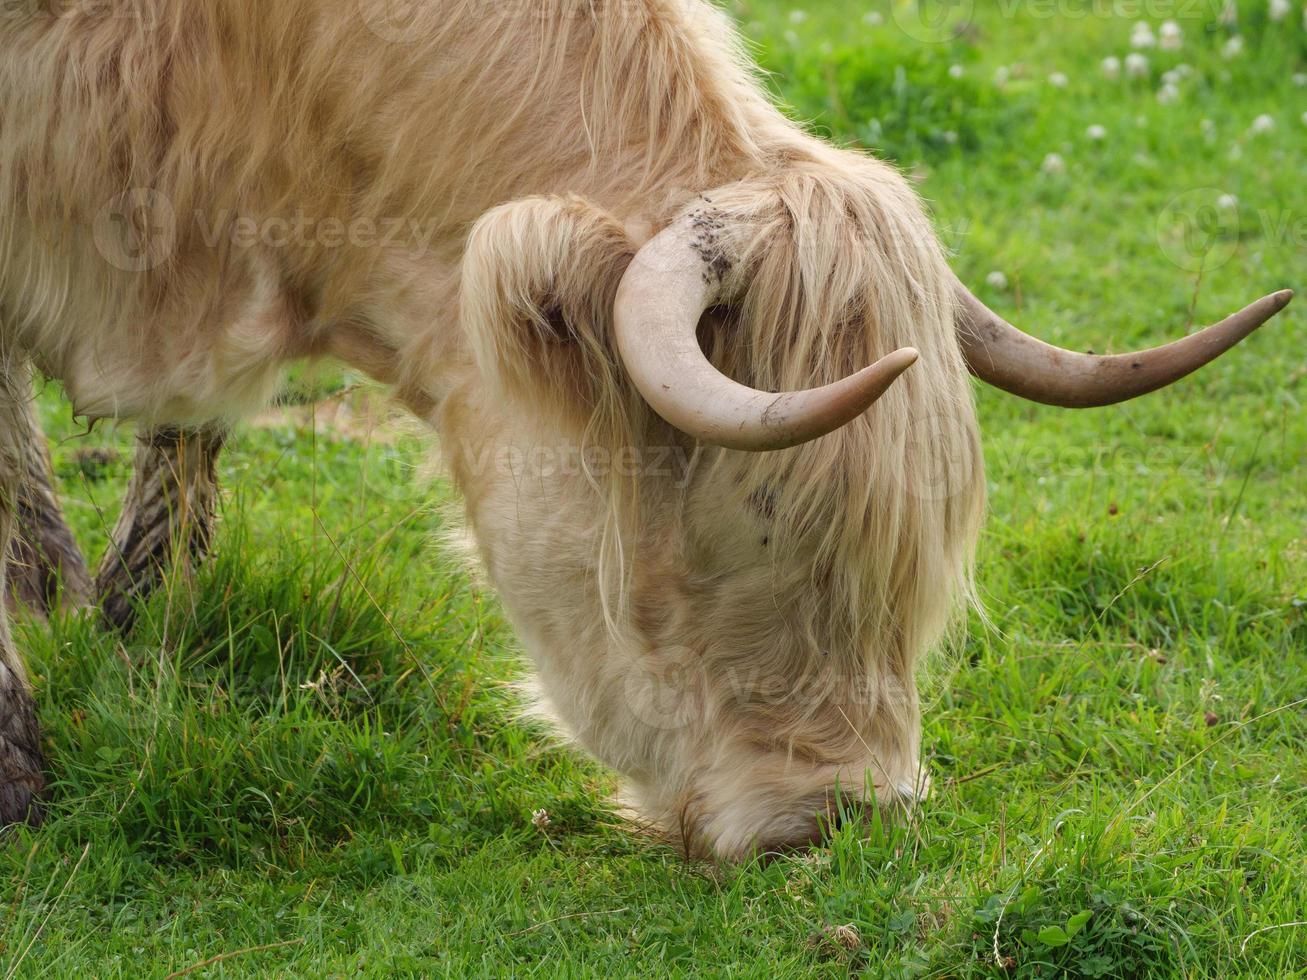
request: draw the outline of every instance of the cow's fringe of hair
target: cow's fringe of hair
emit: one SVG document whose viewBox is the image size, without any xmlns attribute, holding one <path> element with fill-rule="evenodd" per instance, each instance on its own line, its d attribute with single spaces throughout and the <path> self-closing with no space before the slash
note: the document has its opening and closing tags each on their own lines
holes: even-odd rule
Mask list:
<svg viewBox="0 0 1307 980">
<path fill-rule="evenodd" d="M 463 260 L 459 310 L 482 380 L 500 397 L 534 407 L 544 421 L 579 435 L 578 454 L 583 462 L 591 445 L 617 450 L 638 445 L 647 410 L 625 379 L 612 334 L 612 313 L 618 287 L 636 249 L 623 227 L 610 215 L 578 197 L 530 198 L 491 210 L 473 228 Z M 605 569 L 629 567 L 620 527 L 636 522 L 637 487 L 609 467 L 603 473 L 584 472 L 592 489 L 607 497 L 609 503 L 599 541 L 599 583 L 610 630 L 615 631 L 624 611 L 626 574 L 608 575 Z M 606 591 L 609 582 L 617 582 L 616 593 Z"/>
<path fill-rule="evenodd" d="M 496 208 L 485 215 L 472 230 L 463 259 L 459 312 L 481 375 L 502 394 L 556 416 L 553 421 L 570 429 L 583 428 L 605 443 L 630 444 L 633 439 L 630 402 L 621 396 L 627 389 L 611 336 L 612 310 L 620 281 L 636 250 L 622 226 L 612 216 L 576 197 L 531 198 Z"/>
<path fill-rule="evenodd" d="M 914 192 L 892 168 L 854 154 L 818 149 L 772 175 L 715 189 L 706 196 L 734 234 L 730 243 L 747 289 L 710 340 L 712 358 L 726 374 L 759 390 L 795 390 L 833 382 L 904 346 L 917 347 L 922 357 L 862 418 L 820 440 L 784 452 L 752 455 L 712 450 L 703 464 L 727 477 L 714 486 L 733 486 L 767 518 L 776 555 L 806 554 L 808 562 L 778 561 L 772 590 L 780 603 L 793 596 L 821 596 L 821 601 L 786 606 L 791 631 L 785 637 L 749 636 L 749 624 L 730 616 L 730 596 L 717 596 L 715 607 L 700 609 L 690 630 L 712 659 L 709 676 L 785 678 L 798 691 L 813 683 L 813 672 L 829 672 L 825 694 L 792 700 L 795 709 L 782 713 L 735 703 L 731 718 L 760 744 L 786 745 L 792 753 L 821 764 L 862 757 L 869 742 L 882 757 L 871 765 L 899 775 L 876 780 L 907 799 L 912 788 L 896 784 L 918 755 L 919 707 L 914 679 L 921 661 L 967 604 L 974 604 L 973 550 L 984 510 L 983 465 L 968 375 L 956 341 L 950 280 L 941 247 Z M 804 568 L 808 580 L 785 579 Z"/>
</svg>

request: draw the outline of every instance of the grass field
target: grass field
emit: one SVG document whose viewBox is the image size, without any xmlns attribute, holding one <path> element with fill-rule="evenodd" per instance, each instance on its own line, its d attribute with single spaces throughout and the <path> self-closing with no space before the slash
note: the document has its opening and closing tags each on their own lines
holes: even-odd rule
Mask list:
<svg viewBox="0 0 1307 980">
<path fill-rule="evenodd" d="M 495 605 L 438 546 L 449 493 L 426 479 L 421 438 L 359 417 L 373 399 L 347 392 L 318 411 L 293 408 L 241 430 L 222 470 L 228 492 L 216 555 L 192 590 L 157 596 L 131 637 L 119 640 L 77 620 L 23 625 L 55 782 L 50 823 L 0 847 L 0 976 L 161 977 L 210 960 L 199 976 L 605 975 L 1251 977 L 1307 974 L 1307 334 L 1303 301 L 1217 365 L 1162 395 L 1095 413 L 1054 412 L 979 390 L 992 502 L 978 573 L 993 629 L 978 622 L 928 679 L 925 744 L 938 788 L 912 827 L 850 827 L 815 855 L 739 868 L 692 864 L 622 824 L 611 807 L 612 776 L 515 719 L 510 683 L 523 669 Z M 911 19 L 912 3 L 731 3 L 792 113 L 836 139 L 873 148 L 915 174 L 964 276 L 998 309 L 1056 343 L 1104 352 L 1161 340 L 1282 286 L 1307 288 L 1307 76 L 1307 32 L 1301 2 L 1275 22 L 1265 0 L 1242 2 L 1237 26 L 1220 23 L 1218 0 L 1116 4 L 1150 17 L 1112 15 L 1110 3 L 957 2 L 943 28 Z M 90 554 L 102 551 L 131 459 L 126 432 L 78 438 L 54 394 L 43 400 L 70 517 Z M 1109 78 L 1101 62 L 1129 55 L 1136 18 L 1152 25 L 1146 77 Z M 1183 31 L 1178 51 L 1161 28 L 1169 18 Z"/>
</svg>

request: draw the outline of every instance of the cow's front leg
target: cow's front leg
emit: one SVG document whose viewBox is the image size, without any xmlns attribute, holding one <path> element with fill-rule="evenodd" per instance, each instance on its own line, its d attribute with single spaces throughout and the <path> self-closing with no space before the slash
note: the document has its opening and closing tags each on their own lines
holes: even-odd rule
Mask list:
<svg viewBox="0 0 1307 980">
<path fill-rule="evenodd" d="M 226 434 L 216 427 L 196 430 L 161 429 L 142 434 L 135 453 L 134 471 L 121 514 L 96 578 L 96 595 L 105 620 L 112 628 L 129 629 L 138 604 L 156 587 L 176 561 L 196 563 L 206 555 L 210 546 L 218 495 L 217 462 Z"/>
<path fill-rule="evenodd" d="M 33 405 L 29 402 L 22 406 L 20 425 L 11 433 L 14 450 L 19 454 L 23 477 L 15 502 L 15 528 L 10 545 L 7 588 L 9 598 L 34 610 L 49 613 L 62 592 L 63 601 L 74 607 L 84 606 L 91 596 L 91 579 L 85 560 L 66 522 L 54 489 L 53 474 L 46 437 L 37 420 Z"/>
<path fill-rule="evenodd" d="M 39 796 L 44 787 L 43 762 L 35 708 L 24 664 L 13 642 L 5 604 L 0 601 L 0 827 L 40 819 Z M 7 555 L 16 520 L 26 467 L 26 444 L 29 440 L 28 389 L 25 376 L 20 379 L 0 369 L 0 555 Z M 0 561 L 0 587 L 4 586 L 6 562 Z"/>
</svg>

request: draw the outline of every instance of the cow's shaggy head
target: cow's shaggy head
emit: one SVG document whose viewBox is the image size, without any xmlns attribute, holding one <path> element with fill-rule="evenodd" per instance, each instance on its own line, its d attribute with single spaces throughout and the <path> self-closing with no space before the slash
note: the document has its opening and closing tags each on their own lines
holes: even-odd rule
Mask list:
<svg viewBox="0 0 1307 980">
<path fill-rule="evenodd" d="M 809 841 L 839 794 L 901 801 L 921 794 L 914 668 L 966 593 L 968 565 L 983 506 L 983 475 L 966 368 L 954 335 L 950 278 L 929 226 L 903 180 L 873 160 L 834 156 L 797 165 L 774 179 L 743 183 L 696 196 L 670 224 L 673 246 L 662 253 L 656 240 L 632 265 L 639 243 L 614 219 L 580 199 L 536 199 L 492 211 L 474 231 L 465 261 L 461 313 L 480 367 L 476 380 L 446 404 L 448 446 L 487 565 L 538 668 L 542 702 L 584 746 L 627 776 L 642 811 L 686 840 L 726 855 Z M 704 447 L 648 409 L 623 361 L 616 322 L 626 315 L 635 341 L 655 300 L 632 286 L 642 270 L 683 277 L 675 289 L 716 293 L 700 330 L 713 363 L 731 378 L 765 393 L 834 382 L 911 344 L 922 362 L 886 391 L 877 407 L 822 439 L 771 453 Z M 774 438 L 766 420 L 737 439 Z"/>
<path fill-rule="evenodd" d="M 899 806 L 923 794 L 915 670 L 969 595 L 969 567 L 984 505 L 983 469 L 967 370 L 1015 393 L 1055 405 L 1106 404 L 1158 388 L 1230 347 L 1288 301 L 1283 293 L 1197 337 L 1142 355 L 1101 359 L 1048 348 L 995 317 L 954 279 L 917 197 L 897 172 L 873 160 L 810 141 L 761 108 L 741 132 L 711 121 L 709 79 L 722 75 L 746 93 L 747 80 L 727 67 L 684 78 L 695 59 L 681 50 L 635 66 L 627 59 L 592 70 L 613 105 L 592 117 L 613 124 L 624 78 L 635 79 L 624 130 L 682 135 L 667 142 L 702 160 L 682 174 L 731 174 L 730 183 L 694 183 L 678 194 L 671 179 L 614 209 L 580 197 L 537 197 L 498 207 L 475 224 L 463 256 L 459 314 L 474 366 L 441 408 L 440 427 L 485 563 L 538 670 L 539 702 L 575 739 L 625 776 L 641 813 L 694 849 L 730 856 L 809 843 L 845 798 Z"/>
<path fill-rule="evenodd" d="M 653 240 L 576 197 L 531 199 L 491 211 L 473 231 L 463 265 L 460 313 L 477 367 L 470 382 L 445 402 L 442 429 L 485 562 L 538 669 L 540 705 L 590 751 L 625 775 L 642 813 L 678 835 L 688 848 L 737 855 L 810 842 L 846 799 L 898 805 L 920 798 L 919 715 L 914 671 L 969 594 L 969 566 L 984 505 L 983 471 L 967 363 L 996 382 L 1053 404 L 1089 404 L 1126 398 L 1193 364 L 1171 350 L 1117 360 L 1087 358 L 1087 378 L 1069 371 L 1016 371 L 1007 376 L 979 362 L 985 351 L 1008 371 L 1032 342 L 983 308 L 951 276 L 927 220 L 906 182 L 889 168 L 854 154 L 819 151 L 776 174 L 694 195 Z M 1229 343 L 1288 297 L 1266 301 L 1243 320 L 1213 328 Z M 1030 355 L 1055 359 L 1075 356 L 1044 348 Z"/>
</svg>

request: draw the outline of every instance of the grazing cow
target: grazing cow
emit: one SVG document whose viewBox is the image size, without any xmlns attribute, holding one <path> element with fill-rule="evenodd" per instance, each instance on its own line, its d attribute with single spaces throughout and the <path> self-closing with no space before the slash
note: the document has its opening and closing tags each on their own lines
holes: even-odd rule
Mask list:
<svg viewBox="0 0 1307 980">
<path fill-rule="evenodd" d="M 1063 406 L 1107 405 L 1170 384 L 1235 344 L 1289 302 L 1279 292 L 1205 332 L 1142 354 L 1099 358 L 1050 348 L 997 318 L 954 279 L 918 198 L 894 168 L 808 137 L 767 101 L 725 17 L 702 0 L 428 0 L 394 22 L 388 0 L 149 0 L 75 13 L 35 0 L 0 20 L 0 513 L 7 538 L 24 475 L 28 362 L 63 383 L 81 415 L 135 417 L 148 426 L 219 427 L 263 405 L 289 362 L 331 356 L 372 375 L 438 432 L 485 567 L 535 664 L 542 704 L 577 741 L 624 776 L 641 811 L 696 850 L 729 857 L 813 841 L 837 793 L 893 807 L 922 796 L 915 667 L 968 596 L 969 567 L 985 496 L 968 371 L 1019 396 Z M 42 786 L 42 757 L 23 665 L 6 632 L 0 662 L 0 821 L 26 817 Z"/>
</svg>

